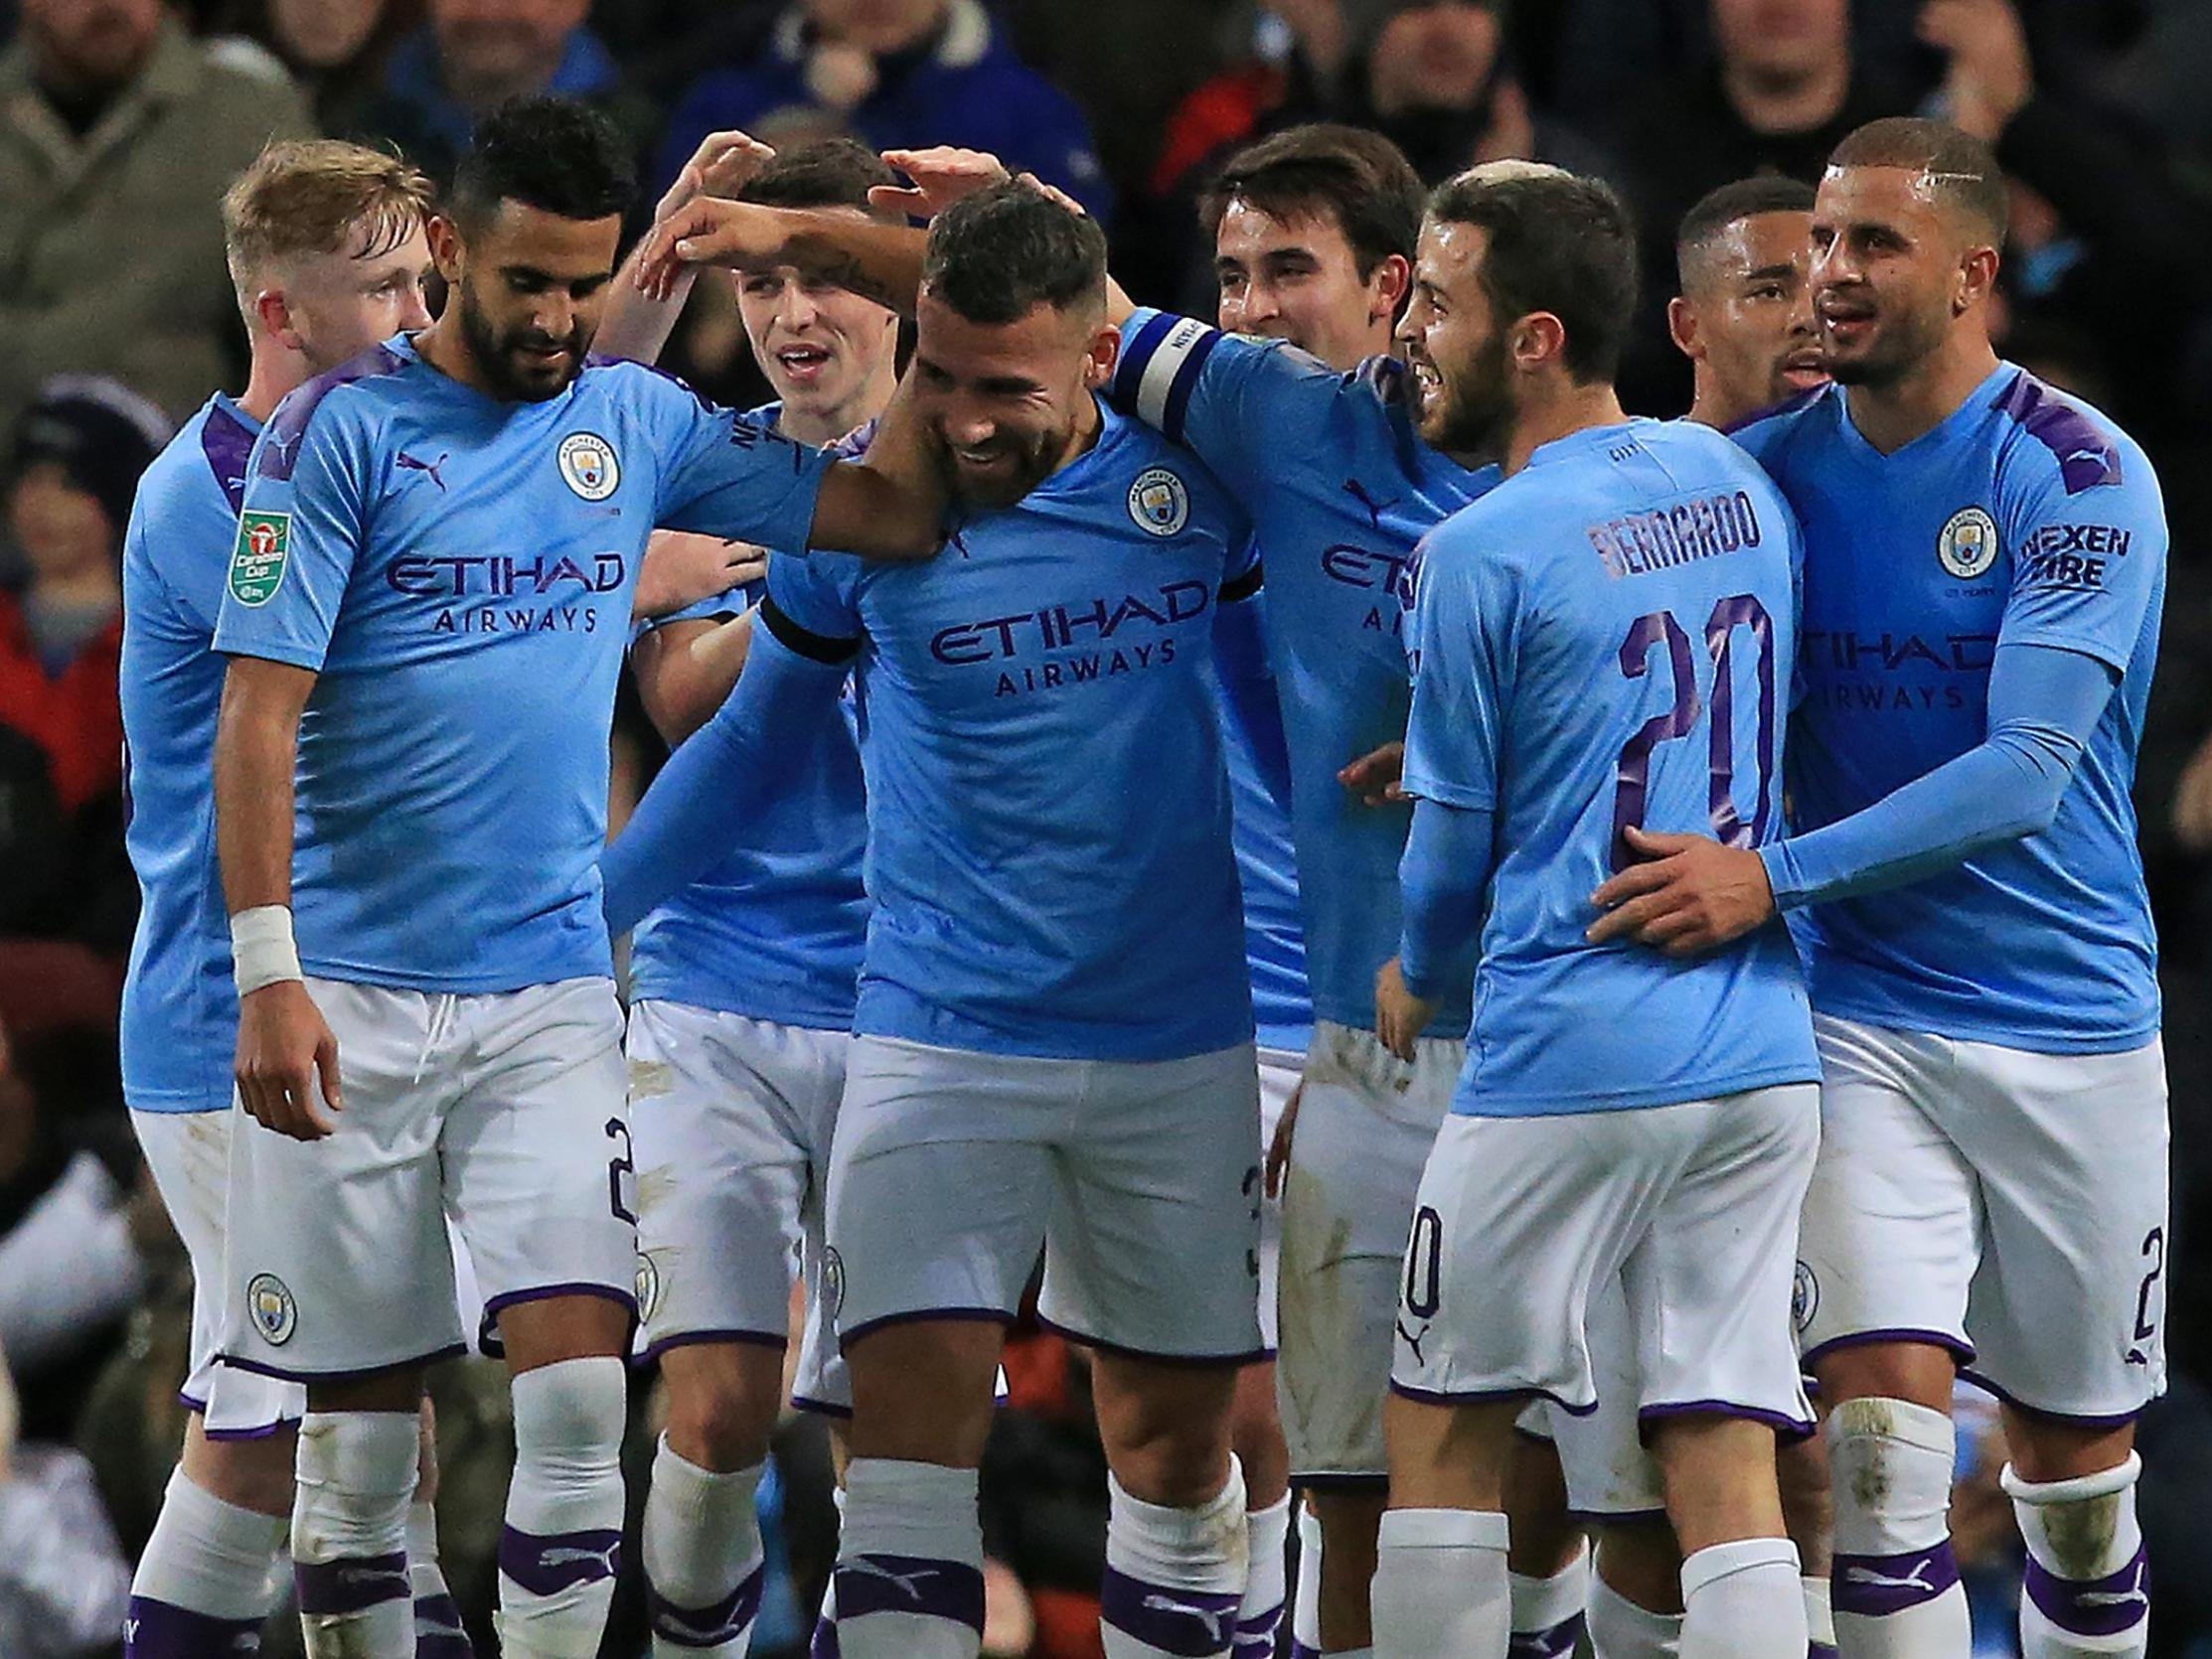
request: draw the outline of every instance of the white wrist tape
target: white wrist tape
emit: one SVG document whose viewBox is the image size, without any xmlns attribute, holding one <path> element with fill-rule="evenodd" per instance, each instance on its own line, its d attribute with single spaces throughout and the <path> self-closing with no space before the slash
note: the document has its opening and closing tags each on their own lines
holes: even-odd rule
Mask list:
<svg viewBox="0 0 2212 1659">
<path fill-rule="evenodd" d="M 230 917 L 237 988 L 241 997 L 268 984 L 286 980 L 301 981 L 303 976 L 294 940 L 291 910 L 285 905 L 268 905 L 247 909 Z"/>
</svg>

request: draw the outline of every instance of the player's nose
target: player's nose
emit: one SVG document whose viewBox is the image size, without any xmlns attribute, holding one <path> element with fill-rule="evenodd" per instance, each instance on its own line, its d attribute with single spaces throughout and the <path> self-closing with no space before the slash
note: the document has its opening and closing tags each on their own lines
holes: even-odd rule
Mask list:
<svg viewBox="0 0 2212 1659">
<path fill-rule="evenodd" d="M 426 298 L 420 285 L 415 284 L 408 287 L 404 293 L 399 321 L 399 332 L 411 333 L 427 328 L 432 320 L 427 309 Z"/>
</svg>

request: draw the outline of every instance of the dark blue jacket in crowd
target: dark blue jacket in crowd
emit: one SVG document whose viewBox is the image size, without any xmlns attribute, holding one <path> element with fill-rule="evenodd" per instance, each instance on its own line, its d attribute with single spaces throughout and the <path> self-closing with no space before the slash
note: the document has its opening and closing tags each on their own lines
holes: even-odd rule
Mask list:
<svg viewBox="0 0 2212 1659">
<path fill-rule="evenodd" d="M 841 127 L 876 149 L 953 145 L 990 151 L 1018 172 L 1027 171 L 1070 194 L 1103 222 L 1112 208 L 1111 191 L 1099 167 L 1086 118 L 1071 100 L 1018 59 L 977 0 L 953 0 L 945 24 L 930 41 L 912 51 L 877 61 L 878 84 L 869 97 L 842 117 L 818 106 L 805 81 L 811 42 L 802 10 L 794 5 L 779 21 L 761 55 L 748 65 L 708 74 L 691 86 L 670 118 L 658 173 L 663 183 L 673 179 L 704 138 L 717 129 L 740 128 L 774 145 L 828 127 Z"/>
</svg>

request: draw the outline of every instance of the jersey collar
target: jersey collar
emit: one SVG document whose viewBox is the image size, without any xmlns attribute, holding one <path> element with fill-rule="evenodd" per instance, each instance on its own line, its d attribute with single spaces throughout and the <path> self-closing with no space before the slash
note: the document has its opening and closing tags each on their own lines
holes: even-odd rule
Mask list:
<svg viewBox="0 0 2212 1659">
<path fill-rule="evenodd" d="M 1862 435 L 1849 413 L 1849 387 L 1838 384 L 1834 387 L 1836 418 L 1844 449 L 1861 462 L 1877 466 L 1898 461 L 1910 455 L 1946 448 L 1954 436 L 1975 424 L 1992 407 L 2004 386 L 2020 372 L 2015 366 L 2001 360 L 1996 367 L 1948 417 L 1886 456 Z"/>
</svg>

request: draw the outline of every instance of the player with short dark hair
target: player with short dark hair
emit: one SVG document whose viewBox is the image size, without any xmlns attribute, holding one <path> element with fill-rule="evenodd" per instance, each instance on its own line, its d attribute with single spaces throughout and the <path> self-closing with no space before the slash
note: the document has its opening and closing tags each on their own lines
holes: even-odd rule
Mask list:
<svg viewBox="0 0 2212 1659">
<path fill-rule="evenodd" d="M 2134 1505 L 2133 1416 L 2162 1388 L 2168 1143 L 2155 946 L 2129 792 L 2156 649 L 2168 535 L 2156 478 L 2143 454 L 2108 417 L 1997 358 L 1988 338 L 2006 196 L 1996 159 L 1982 143 L 1935 121 L 1893 118 L 1862 127 L 1837 146 L 1814 211 L 1814 279 L 1825 363 L 1836 383 L 1740 430 L 1805 518 L 1802 696 L 1794 716 L 1791 835 L 1759 849 L 1678 835 L 1640 839 L 1641 862 L 1599 889 L 1597 935 L 1697 952 L 1789 912 L 1806 951 L 1824 1075 L 1823 1138 L 1801 1241 L 1798 1330 L 1825 1400 L 1835 1515 L 1832 1593 L 1841 1652 L 1906 1659 L 1965 1651 L 1970 1620 L 1948 1533 L 1954 1380 L 1963 1371 L 1999 1393 L 2012 1460 L 2002 1475 L 2029 1553 L 2020 1637 L 2032 1659 L 2144 1651 L 2149 1599 Z"/>
<path fill-rule="evenodd" d="M 1516 1418 L 1532 1396 L 1587 1414 L 1603 1388 L 1628 1388 L 1664 1475 L 1666 1508 L 1682 1550 L 1683 1651 L 1796 1659 L 1808 1645 L 1796 1553 L 1783 1534 L 1774 1469 L 1775 1433 L 1812 1427 L 1789 1337 L 1790 1246 L 1816 1146 L 1817 1070 L 1795 956 L 1780 927 L 1686 969 L 1585 942 L 1580 894 L 1625 855 L 1624 834 L 1648 823 L 1729 823 L 1754 844 L 1779 832 L 1778 687 L 1790 684 L 1797 527 L 1773 486 L 1723 438 L 1694 424 L 1627 419 L 1609 381 L 1635 294 L 1635 242 L 1625 210 L 1603 183 L 1519 167 L 1463 174 L 1433 198 L 1403 336 L 1431 443 L 1501 452 L 1505 482 L 1432 532 L 1423 547 L 1411 624 L 1415 683 L 1403 786 L 1416 803 L 1404 863 L 1403 945 L 1376 980 L 1377 1034 L 1405 1054 L 1464 963 L 1479 958 L 1468 1063 L 1422 1179 L 1404 1265 L 1388 1420 L 1391 1483 L 1374 1584 L 1376 1655 L 1392 1659 L 1507 1652 L 1505 1477 Z M 1592 1306 L 1618 1283 L 1632 1355 L 1618 1377 L 1593 1374 Z"/>
<path fill-rule="evenodd" d="M 856 694 L 846 695 L 843 720 L 828 724 L 739 847 L 638 924 L 633 940 L 626 1043 L 637 1173 L 643 1333 L 666 1386 L 669 1418 L 654 1463 L 641 1540 L 656 1656 L 740 1653 L 759 1605 L 763 1554 L 753 1503 L 779 1410 L 794 1262 L 809 1282 L 809 1323 L 794 1384 L 795 1403 L 842 1419 L 851 1403 L 821 1291 L 822 1210 L 832 1135 L 844 1083 L 869 908 L 862 874 L 867 829 Z M 757 365 L 779 397 L 745 418 L 801 442 L 835 445 L 881 415 L 895 390 L 898 317 L 883 306 L 787 265 L 738 274 L 738 309 Z M 726 698 L 742 670 L 767 584 L 756 578 L 645 627 L 631 649 L 642 704 L 672 746 L 689 738 Z M 738 200 L 869 218 L 870 189 L 897 183 L 873 151 L 840 138 L 750 159 L 751 177 L 725 185 Z"/>
<path fill-rule="evenodd" d="M 1694 392 L 1688 418 L 1723 429 L 1825 381 L 1810 284 L 1812 187 L 1784 177 L 1760 177 L 1721 186 L 1694 205 L 1680 226 L 1676 243 L 1677 295 L 1668 303 L 1668 327 L 1675 346 L 1693 363 Z"/>
<path fill-rule="evenodd" d="M 551 98 L 513 102 L 486 118 L 461 172 L 454 215 L 430 221 L 430 248 L 451 295 L 441 318 L 304 385 L 281 404 L 253 450 L 215 641 L 230 658 L 215 751 L 218 832 L 240 1003 L 236 1076 L 248 1115 L 233 1147 L 224 1363 L 307 1384 L 291 1544 L 310 1654 L 389 1659 L 413 1652 L 402 1550 L 423 1366 L 461 1348 L 444 1216 L 457 1225 L 514 1376 L 517 1461 L 501 1552 L 502 1646 L 529 1659 L 590 1652 L 607 1614 L 623 1512 L 624 1352 L 634 1312 L 635 1247 L 620 1031 L 596 873 L 608 793 L 607 729 L 640 558 L 656 523 L 797 547 L 813 536 L 907 557 L 933 548 L 942 493 L 914 473 L 842 464 L 713 408 L 665 376 L 586 357 L 612 275 L 629 163 L 612 130 L 584 107 Z"/>
<path fill-rule="evenodd" d="M 1099 229 L 1022 183 L 976 193 L 935 220 L 922 257 L 912 383 L 963 512 L 940 560 L 895 571 L 829 554 L 773 561 L 748 665 L 729 703 L 677 753 L 606 859 L 609 923 L 618 928 L 739 835 L 837 705 L 856 663 L 867 693 L 871 916 L 829 1183 L 827 1287 L 853 1380 L 852 1460 L 835 1593 L 837 1643 L 848 1659 L 975 1655 L 984 1608 L 976 1483 L 1002 1339 L 1043 1247 L 1042 1317 L 1095 1350 L 1092 1386 L 1112 1478 L 1102 1624 L 1112 1659 L 1228 1654 L 1244 1583 L 1244 1498 L 1226 1432 L 1235 1372 L 1254 1357 L 1259 1110 L 1227 794 L 1206 672 L 1221 611 L 1249 601 L 1260 585 L 1241 516 L 1202 467 L 1097 400 L 1115 355 Z M 672 252 L 754 267 L 808 262 L 840 223 L 823 215 L 709 202 L 658 230 L 644 266 L 648 283 Z M 910 285 L 912 238 L 892 234 Z"/>
</svg>

